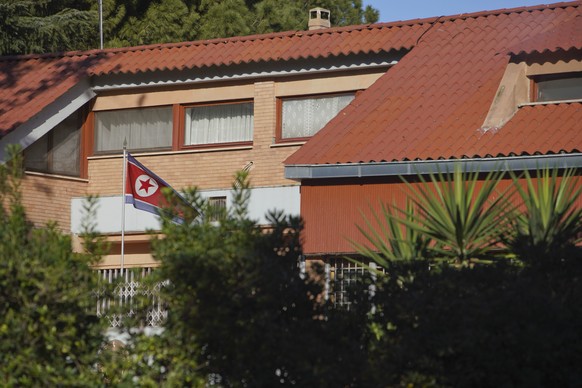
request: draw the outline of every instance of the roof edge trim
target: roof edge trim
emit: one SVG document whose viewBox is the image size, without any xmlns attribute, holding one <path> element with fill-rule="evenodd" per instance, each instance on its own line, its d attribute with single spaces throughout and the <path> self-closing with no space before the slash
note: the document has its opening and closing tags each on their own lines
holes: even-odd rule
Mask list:
<svg viewBox="0 0 582 388">
<path fill-rule="evenodd" d="M 0 139 L 0 164 L 7 158 L 5 149 L 8 144 L 20 144 L 23 150 L 47 133 L 53 128 L 88 102 L 96 95 L 92 90 L 88 78 L 83 79 L 54 102 L 50 104 L 37 114 L 14 129 L 5 136 Z"/>
<path fill-rule="evenodd" d="M 386 55 L 379 55 L 347 56 L 340 59 L 336 58 L 320 60 L 300 60 L 285 62 L 283 66 L 270 63 L 264 66 L 262 70 L 258 70 L 254 64 L 243 64 L 236 66 L 217 66 L 184 70 L 157 71 L 148 73 L 136 74 L 123 73 L 110 75 L 98 75 L 93 77 L 93 89 L 96 93 L 112 90 L 195 84 L 222 81 L 237 81 L 253 79 L 307 75 L 328 73 L 342 71 L 372 70 L 388 68 L 398 63 L 404 53 L 396 51 Z M 160 82 L 159 78 L 167 78 Z"/>
<path fill-rule="evenodd" d="M 506 157 L 484 158 L 410 161 L 378 163 L 359 163 L 312 165 L 293 165 L 285 166 L 285 178 L 299 181 L 305 179 L 361 178 L 366 177 L 395 176 L 405 176 L 443 172 L 452 172 L 455 165 L 460 164 L 464 171 L 477 171 L 482 172 L 499 171 L 512 171 L 534 170 L 545 167 L 568 168 L 582 168 L 582 153 L 524 156 Z"/>
</svg>

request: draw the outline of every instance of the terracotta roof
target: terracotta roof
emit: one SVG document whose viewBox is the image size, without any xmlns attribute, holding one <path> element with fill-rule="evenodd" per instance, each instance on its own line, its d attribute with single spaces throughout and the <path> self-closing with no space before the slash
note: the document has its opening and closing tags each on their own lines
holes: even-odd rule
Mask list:
<svg viewBox="0 0 582 388">
<path fill-rule="evenodd" d="M 510 58 L 509 52 L 520 53 L 582 49 L 582 2 L 575 2 L 481 13 L 454 18 L 442 18 L 428 31 L 405 57 L 358 97 L 323 129 L 286 160 L 286 165 L 349 163 L 439 159 L 566 152 L 580 152 L 582 148 L 582 131 L 580 126 L 582 111 L 580 103 L 522 107 L 510 121 L 498 131 L 485 133 L 479 130 L 485 119 Z"/>
<path fill-rule="evenodd" d="M 31 118 L 83 78 L 113 74 L 133 74 L 163 70 L 186 70 L 216 66 L 227 66 L 278 61 L 282 62 L 303 59 L 337 57 L 355 54 L 378 53 L 411 48 L 430 26 L 433 18 L 415 23 L 391 23 L 367 25 L 308 31 L 298 31 L 174 44 L 155 45 L 117 49 L 0 58 L 0 137 Z"/>
<path fill-rule="evenodd" d="M 503 156 L 516 154 L 521 155 L 550 154 L 563 153 L 582 152 L 582 138 L 581 133 L 582 113 L 582 102 L 547 104 L 521 107 L 511 121 L 498 131 L 489 131 L 483 134 L 476 133 L 467 143 L 465 156 L 472 157 Z"/>
</svg>

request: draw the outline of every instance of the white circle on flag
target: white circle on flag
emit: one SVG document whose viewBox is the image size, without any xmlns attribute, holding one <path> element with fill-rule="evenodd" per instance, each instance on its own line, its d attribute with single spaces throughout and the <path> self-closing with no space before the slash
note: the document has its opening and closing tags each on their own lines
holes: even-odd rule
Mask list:
<svg viewBox="0 0 582 388">
<path fill-rule="evenodd" d="M 142 174 L 136 179 L 135 184 L 135 192 L 141 197 L 148 197 L 154 194 L 158 189 L 158 185 L 156 181 L 146 174 Z"/>
</svg>

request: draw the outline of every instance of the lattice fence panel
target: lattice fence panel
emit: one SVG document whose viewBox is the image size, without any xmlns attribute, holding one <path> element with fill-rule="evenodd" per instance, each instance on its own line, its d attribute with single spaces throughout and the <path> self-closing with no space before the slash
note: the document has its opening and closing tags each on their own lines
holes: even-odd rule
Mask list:
<svg viewBox="0 0 582 388">
<path fill-rule="evenodd" d="M 332 299 L 335 306 L 349 309 L 351 302 L 349 298 L 349 289 L 357 283 L 362 281 L 365 276 L 369 275 L 371 279 L 375 279 L 375 271 L 385 272 L 382 268 L 376 266 L 374 262 L 369 263 L 365 266 L 342 258 L 330 258 L 326 264 L 325 270 L 326 274 L 326 296 Z M 375 287 L 372 283 L 368 288 L 368 293 L 372 296 L 375 292 Z"/>
<path fill-rule="evenodd" d="M 152 273 L 154 269 L 150 267 L 139 268 L 125 269 L 122 273 L 121 269 L 101 269 L 96 271 L 99 277 L 99 285 L 98 289 L 95 293 L 97 298 L 96 311 L 97 315 L 108 320 L 111 327 L 121 327 L 124 315 L 130 316 L 135 316 L 138 308 L 147 308 L 146 320 L 145 324 L 148 326 L 160 326 L 167 317 L 167 309 L 160 297 L 160 290 L 167 282 L 159 282 L 150 287 L 146 286 L 143 281 L 148 276 Z M 139 300 L 147 299 L 147 306 L 138 306 L 136 300 L 138 296 L 144 296 Z M 114 286 L 113 290 L 109 289 Z"/>
</svg>

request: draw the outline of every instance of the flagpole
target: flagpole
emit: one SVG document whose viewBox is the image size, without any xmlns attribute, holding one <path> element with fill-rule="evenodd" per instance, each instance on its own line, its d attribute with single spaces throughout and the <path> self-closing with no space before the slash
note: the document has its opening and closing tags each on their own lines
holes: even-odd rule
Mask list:
<svg viewBox="0 0 582 388">
<path fill-rule="evenodd" d="M 126 193 L 127 159 L 127 154 L 126 143 L 124 140 L 123 151 L 123 165 L 122 172 L 123 170 L 122 185 L 122 200 L 121 223 L 121 277 L 124 273 L 124 257 L 125 223 L 125 199 Z"/>
</svg>

